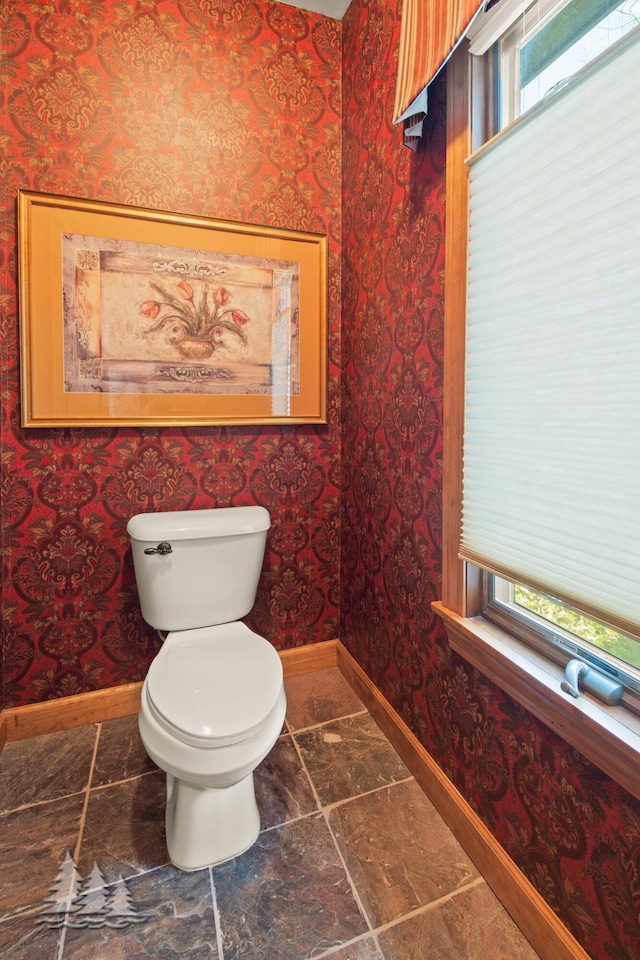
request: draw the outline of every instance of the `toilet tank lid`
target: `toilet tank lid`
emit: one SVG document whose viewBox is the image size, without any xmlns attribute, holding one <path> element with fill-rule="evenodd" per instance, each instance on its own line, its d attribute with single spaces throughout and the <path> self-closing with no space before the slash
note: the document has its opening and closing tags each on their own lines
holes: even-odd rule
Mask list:
<svg viewBox="0 0 640 960">
<path fill-rule="evenodd" d="M 237 507 L 148 513 L 136 515 L 130 519 L 127 525 L 127 532 L 132 539 L 143 541 L 154 541 L 166 539 L 194 539 L 256 533 L 266 530 L 270 527 L 270 516 L 267 510 L 261 506 Z"/>
</svg>

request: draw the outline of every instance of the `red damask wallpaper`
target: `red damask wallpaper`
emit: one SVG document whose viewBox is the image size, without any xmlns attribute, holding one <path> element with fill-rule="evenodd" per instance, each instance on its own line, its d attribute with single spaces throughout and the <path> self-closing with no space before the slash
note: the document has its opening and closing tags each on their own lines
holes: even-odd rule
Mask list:
<svg viewBox="0 0 640 960">
<path fill-rule="evenodd" d="M 441 401 L 444 366 L 442 311 L 444 252 L 445 79 L 433 84 L 424 141 L 416 155 L 401 145 L 400 131 L 391 127 L 400 1 L 354 0 L 343 22 L 343 433 L 344 515 L 342 563 L 342 640 L 585 949 L 596 960 L 631 960 L 640 957 L 640 804 L 451 651 L 429 603 L 439 597 L 441 565 Z"/>
<path fill-rule="evenodd" d="M 159 644 L 139 614 L 125 525 L 135 512 L 261 503 L 269 509 L 273 520 L 259 599 L 249 621 L 280 649 L 337 637 L 340 457 L 339 390 L 341 51 L 341 22 L 266 0 L 62 0 L 52 3 L 18 0 L 1 6 L 3 45 L 2 255 L 0 281 L 3 306 L 2 335 L 3 586 L 4 658 L 1 705 L 19 705 L 141 679 Z M 330 365 L 328 426 L 200 429 L 24 430 L 20 427 L 15 215 L 15 197 L 20 188 L 322 232 L 330 237 L 329 313 Z"/>
<path fill-rule="evenodd" d="M 404 148 L 391 120 L 401 0 L 353 0 L 343 23 L 266 0 L 13 0 L 0 6 L 3 43 L 0 178 L 1 399 L 3 636 L 2 705 L 20 705 L 143 678 L 158 642 L 140 618 L 125 526 L 137 511 L 263 502 L 273 519 L 260 595 L 250 622 L 281 649 L 340 636 L 594 960 L 631 960 L 640 956 L 640 804 L 451 652 L 429 603 L 439 595 L 441 536 L 442 301 L 444 258 L 444 79 L 435 82 L 424 143 L 416 155 Z M 325 232 L 330 237 L 330 410 L 328 426 L 149 430 L 21 430 L 20 423 L 14 196 L 22 188 Z"/>
</svg>

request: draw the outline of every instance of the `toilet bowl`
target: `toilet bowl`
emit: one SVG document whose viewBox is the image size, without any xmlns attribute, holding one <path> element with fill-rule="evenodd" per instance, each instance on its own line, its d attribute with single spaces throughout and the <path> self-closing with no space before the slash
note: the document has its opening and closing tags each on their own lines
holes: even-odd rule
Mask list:
<svg viewBox="0 0 640 960">
<path fill-rule="evenodd" d="M 148 754 L 167 775 L 166 840 L 172 863 L 185 871 L 230 860 L 247 849 L 256 841 L 260 826 L 253 781 L 253 771 L 273 747 L 282 730 L 286 707 L 280 659 L 272 646 L 240 622 L 191 631 L 169 633 L 144 682 L 139 719 L 140 734 Z"/>
<path fill-rule="evenodd" d="M 136 574 L 143 616 L 157 627 L 160 620 L 189 627 L 168 632 L 143 684 L 139 722 L 140 734 L 147 753 L 167 775 L 166 838 L 171 862 L 182 870 L 195 870 L 227 861 L 248 849 L 257 840 L 260 824 L 254 786 L 254 770 L 273 747 L 283 728 L 286 706 L 281 659 L 272 645 L 237 619 L 219 621 L 217 611 L 224 610 L 223 618 L 252 606 L 261 566 L 256 563 L 256 550 L 261 561 L 266 532 L 263 508 L 229 508 L 219 510 L 140 515 L 129 522 Z M 171 591 L 175 581 L 179 582 L 179 604 Z"/>
</svg>

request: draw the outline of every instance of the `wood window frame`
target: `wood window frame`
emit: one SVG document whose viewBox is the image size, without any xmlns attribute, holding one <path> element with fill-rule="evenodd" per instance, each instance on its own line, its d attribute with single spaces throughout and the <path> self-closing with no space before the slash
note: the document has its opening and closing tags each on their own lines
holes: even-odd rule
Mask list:
<svg viewBox="0 0 640 960">
<path fill-rule="evenodd" d="M 461 520 L 466 319 L 467 229 L 468 221 L 468 176 L 465 161 L 470 152 L 495 132 L 494 96 L 488 58 L 471 58 L 466 41 L 460 44 L 447 65 L 447 119 L 444 336 L 443 461 L 443 555 L 442 600 L 433 604 L 433 609 L 443 620 L 452 649 L 569 743 L 636 798 L 640 800 L 640 718 L 624 706 L 608 707 L 584 693 L 577 700 L 559 690 L 564 674 L 563 667 L 522 641 L 515 633 L 483 617 L 486 604 L 485 578 L 481 570 L 458 558 Z"/>
</svg>

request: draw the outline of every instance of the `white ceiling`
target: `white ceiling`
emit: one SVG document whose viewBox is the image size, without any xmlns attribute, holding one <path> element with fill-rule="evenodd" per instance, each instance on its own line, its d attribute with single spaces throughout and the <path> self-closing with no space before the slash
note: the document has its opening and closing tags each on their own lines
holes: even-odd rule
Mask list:
<svg viewBox="0 0 640 960">
<path fill-rule="evenodd" d="M 280 1 L 297 7 L 328 16 L 333 18 L 342 19 L 351 1 L 352 0 L 280 0 Z"/>
</svg>

